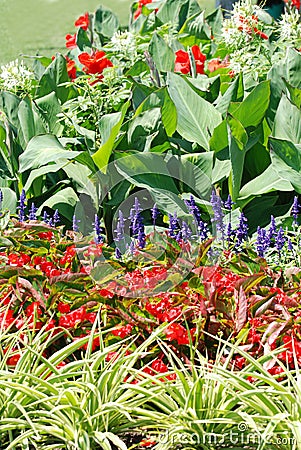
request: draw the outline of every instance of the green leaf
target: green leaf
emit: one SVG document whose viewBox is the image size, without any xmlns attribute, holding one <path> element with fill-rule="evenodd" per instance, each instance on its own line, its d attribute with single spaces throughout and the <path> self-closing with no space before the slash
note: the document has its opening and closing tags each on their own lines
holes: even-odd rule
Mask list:
<svg viewBox="0 0 301 450">
<path fill-rule="evenodd" d="M 245 200 L 267 193 L 274 191 L 291 191 L 293 190 L 292 186 L 290 182 L 280 177 L 273 165 L 270 165 L 263 173 L 246 184 L 241 188 L 239 196 L 239 201 Z"/>
<path fill-rule="evenodd" d="M 137 155 L 133 155 L 118 159 L 115 163 L 117 169 L 124 177 L 128 181 L 137 186 L 145 188 L 158 188 L 178 194 L 178 191 L 169 171 L 163 156 L 150 153 L 140 153 Z"/>
<path fill-rule="evenodd" d="M 43 97 L 52 92 L 56 92 L 56 97 L 63 103 L 74 94 L 75 88 L 71 85 L 69 77 L 67 71 L 66 60 L 62 54 L 56 54 L 56 57 L 46 69 L 41 78 L 39 82 L 39 86 L 37 90 L 36 97 Z M 62 85 L 69 82 L 70 86 Z"/>
<path fill-rule="evenodd" d="M 282 179 L 286 180 L 291 183 L 291 184 L 298 193 L 301 193 L 301 145 L 294 145 L 291 141 L 282 140 L 274 138 L 270 138 L 271 148 L 271 154 L 272 164 L 274 169 Z"/>
<path fill-rule="evenodd" d="M 175 55 L 173 51 L 161 36 L 154 32 L 149 46 L 149 50 L 157 69 L 160 71 L 173 71 L 174 67 Z"/>
<path fill-rule="evenodd" d="M 39 215 L 44 207 L 48 207 L 54 210 L 58 209 L 60 215 L 67 218 L 70 222 L 72 220 L 74 209 L 76 205 L 79 200 L 77 195 L 71 187 L 68 187 L 56 193 L 46 200 L 38 209 L 37 214 Z"/>
<path fill-rule="evenodd" d="M 229 181 L 229 191 L 234 202 L 237 200 L 241 186 L 242 176 L 244 168 L 244 164 L 246 152 L 246 144 L 248 140 L 247 134 L 244 128 L 241 123 L 237 120 L 233 118 L 229 117 L 227 123 L 228 121 L 228 135 L 229 149 L 231 165 L 231 175 Z"/>
<path fill-rule="evenodd" d="M 19 128 L 18 108 L 21 101 L 17 96 L 9 92 L 8 92 L 2 91 L 4 92 L 0 92 L 0 110 L 4 111 L 9 121 L 15 128 Z"/>
<path fill-rule="evenodd" d="M 179 30 L 183 25 L 188 18 L 196 14 L 201 12 L 201 8 L 196 0 L 166 0 L 166 1 L 159 10 L 157 14 L 157 18 L 164 24 L 166 23 L 170 23 Z"/>
<path fill-rule="evenodd" d="M 7 210 L 11 212 L 11 214 L 15 214 L 16 213 L 17 199 L 16 193 L 11 189 L 7 187 L 1 187 L 2 195 L 3 193 L 2 211 L 3 211 Z"/>
<path fill-rule="evenodd" d="M 180 42 L 187 45 L 187 38 L 191 39 L 192 36 L 198 39 L 206 40 L 210 40 L 211 34 L 211 29 L 205 20 L 205 11 L 201 11 L 203 12 L 197 13 L 186 20 L 179 32 L 180 36 Z"/>
<path fill-rule="evenodd" d="M 291 103 L 289 99 L 284 95 L 283 95 L 278 106 L 275 117 L 274 122 L 273 132 L 273 136 L 279 139 L 284 139 L 289 140 L 296 144 L 301 144 L 301 111 L 298 107 Z"/>
<path fill-rule="evenodd" d="M 215 127 L 218 126 L 221 121 L 221 114 L 216 110 L 212 104 L 203 99 L 190 87 L 182 76 L 172 73 L 168 73 L 168 91 L 172 100 L 176 106 L 178 119 L 177 120 L 177 130 L 186 140 L 196 142 L 201 146 L 207 150 L 209 150 L 209 141 Z"/>
<path fill-rule="evenodd" d="M 107 114 L 101 118 L 99 124 L 99 128 L 102 139 L 102 144 L 100 148 L 93 154 L 92 158 L 97 167 L 105 173 L 106 171 L 106 167 L 109 161 L 116 139 L 118 135 L 125 116 L 127 110 L 131 102 L 126 102 L 120 111 L 116 113 Z"/>
<path fill-rule="evenodd" d="M 80 27 L 78 30 L 76 38 L 76 43 L 78 47 L 81 51 L 87 51 L 87 47 L 89 50 L 91 47 L 91 43 L 86 31 L 82 28 Z"/>
<path fill-rule="evenodd" d="M 35 134 L 35 124 L 33 112 L 30 100 L 27 96 L 19 103 L 18 113 L 18 117 L 20 125 L 19 132 L 19 138 L 21 146 L 25 147 L 29 141 Z"/>
<path fill-rule="evenodd" d="M 101 38 L 105 38 L 107 39 L 112 37 L 114 33 L 118 30 L 119 26 L 119 22 L 117 17 L 111 10 L 104 7 L 105 6 L 100 6 L 95 13 L 95 17 L 94 28 L 100 37 Z"/>
<path fill-rule="evenodd" d="M 47 126 L 47 132 L 60 136 L 64 128 L 63 124 L 58 121 L 58 115 L 61 111 L 61 106 L 55 92 L 51 92 L 45 96 L 37 99 L 35 103 L 38 108 L 38 112 L 43 119 Z"/>
<path fill-rule="evenodd" d="M 287 80 L 291 86 L 301 89 L 301 79 L 300 75 L 301 71 L 301 53 L 292 47 L 288 47 L 286 56 L 285 60 L 283 64 L 286 69 L 286 82 Z"/>
<path fill-rule="evenodd" d="M 45 166 L 39 167 L 41 168 L 31 170 L 28 178 L 25 185 L 24 186 L 24 190 L 27 192 L 30 188 L 33 182 L 38 178 L 48 174 L 49 173 L 57 173 L 61 169 L 67 164 L 66 160 L 59 163 L 53 164 L 49 164 Z"/>
<path fill-rule="evenodd" d="M 270 97 L 270 81 L 263 81 L 257 85 L 238 107 L 235 111 L 232 111 L 232 114 L 236 119 L 240 121 L 244 128 L 253 127 L 257 127 L 262 121 L 269 105 Z"/>
<path fill-rule="evenodd" d="M 37 168 L 44 165 L 48 164 L 50 162 L 58 162 L 58 160 L 63 159 L 67 160 L 69 159 L 73 159 L 78 156 L 81 152 L 73 151 L 68 151 L 61 145 L 56 136 L 52 135 L 42 135 L 33 137 L 29 142 L 23 154 L 21 154 L 19 159 L 20 165 L 20 173 L 24 172 L 27 170 Z"/>
<path fill-rule="evenodd" d="M 243 76 L 241 72 L 238 77 L 231 83 L 229 87 L 226 91 L 223 96 L 219 97 L 218 101 L 217 99 L 216 107 L 219 112 L 224 115 L 228 110 L 230 103 L 238 101 L 239 99 L 243 94 Z"/>
</svg>

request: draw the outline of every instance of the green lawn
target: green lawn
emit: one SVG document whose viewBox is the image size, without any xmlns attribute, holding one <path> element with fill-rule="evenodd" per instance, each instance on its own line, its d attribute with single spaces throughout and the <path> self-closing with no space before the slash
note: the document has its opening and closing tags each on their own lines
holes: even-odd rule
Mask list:
<svg viewBox="0 0 301 450">
<path fill-rule="evenodd" d="M 57 50 L 64 48 L 65 40 L 65 33 L 74 31 L 73 22 L 79 15 L 86 11 L 93 11 L 101 4 L 105 5 L 109 7 L 118 14 L 122 23 L 126 24 L 128 19 L 129 7 L 131 0 L 25 0 L 1 0 L 0 5 L 0 28 L 1 32 L 0 65 L 16 58 L 21 54 L 35 54 L 38 50 L 40 54 L 51 55 Z M 214 1 L 199 0 L 210 11 L 214 6 Z"/>
</svg>

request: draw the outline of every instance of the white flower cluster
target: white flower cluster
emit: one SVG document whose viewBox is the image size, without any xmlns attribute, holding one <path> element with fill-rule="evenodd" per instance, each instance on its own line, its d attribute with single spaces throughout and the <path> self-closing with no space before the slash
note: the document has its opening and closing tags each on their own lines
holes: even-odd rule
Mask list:
<svg viewBox="0 0 301 450">
<path fill-rule="evenodd" d="M 281 17 L 281 19 L 278 24 L 279 30 L 280 40 L 283 41 L 289 40 L 291 44 L 297 47 L 301 45 L 301 16 L 299 11 L 295 8 L 288 12 L 286 11 Z"/>
<path fill-rule="evenodd" d="M 243 47 L 251 42 L 253 38 L 252 34 L 252 30 L 258 25 L 258 19 L 256 13 L 260 9 L 257 5 L 253 5 L 251 0 L 242 0 L 234 4 L 233 9 L 231 13 L 231 17 L 223 21 L 222 38 L 226 45 L 233 48 L 239 49 Z"/>
<path fill-rule="evenodd" d="M 23 89 L 33 80 L 34 76 L 33 72 L 26 67 L 23 62 L 17 59 L 5 65 L 0 67 L 0 84 L 3 89 L 10 90 L 15 90 L 18 88 Z"/>
<path fill-rule="evenodd" d="M 132 60 L 136 58 L 137 54 L 137 42 L 134 34 L 130 32 L 126 31 L 120 32 L 122 31 L 118 31 L 114 33 L 111 39 L 112 48 L 114 51 L 119 53 L 118 58 L 123 58 Z"/>
</svg>

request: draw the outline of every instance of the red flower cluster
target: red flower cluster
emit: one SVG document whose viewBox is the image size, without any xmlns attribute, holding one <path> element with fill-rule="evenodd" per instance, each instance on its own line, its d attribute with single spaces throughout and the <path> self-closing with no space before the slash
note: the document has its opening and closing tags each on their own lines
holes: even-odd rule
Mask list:
<svg viewBox="0 0 301 450">
<path fill-rule="evenodd" d="M 29 255 L 22 253 L 16 254 L 18 253 L 10 253 L 8 256 L 8 261 L 10 266 L 17 267 L 22 267 L 30 262 L 31 259 Z"/>
<path fill-rule="evenodd" d="M 156 375 L 158 373 L 162 374 L 166 374 L 169 370 L 165 363 L 164 364 L 162 360 L 158 359 L 157 359 L 152 362 L 152 363 L 150 367 L 144 367 L 143 372 L 152 376 Z M 160 378 L 161 381 L 170 380 L 174 380 L 176 379 L 176 375 L 177 374 L 174 373 L 167 375 L 163 378 Z"/>
<path fill-rule="evenodd" d="M 165 330 L 166 336 L 167 339 L 171 341 L 178 341 L 176 342 L 180 345 L 190 344 L 189 343 L 188 331 L 181 324 L 177 323 L 172 323 L 174 324 L 169 325 L 167 329 Z"/>
<path fill-rule="evenodd" d="M 70 328 L 74 328 L 80 324 L 87 321 L 93 324 L 96 318 L 96 313 L 91 313 L 93 312 L 88 313 L 85 307 L 81 305 L 81 307 L 74 310 L 61 316 L 59 319 L 59 326 L 65 328 L 69 329 Z M 62 305 L 61 308 L 62 310 Z"/>
<path fill-rule="evenodd" d="M 188 52 L 183 50 L 179 50 L 174 54 L 176 54 L 175 65 L 175 69 L 174 67 L 175 72 L 180 72 L 184 74 L 188 74 L 191 73 L 191 65 L 189 56 Z M 204 74 L 204 64 L 206 60 L 206 56 L 201 51 L 198 45 L 195 45 L 190 48 L 194 57 L 196 69 L 196 73 L 200 74 Z"/>
<path fill-rule="evenodd" d="M 105 68 L 114 66 L 113 65 L 113 64 L 110 60 L 105 57 L 106 56 L 105 52 L 101 51 L 96 51 L 89 55 L 87 52 L 81 53 L 78 57 L 79 60 L 83 66 L 83 71 L 88 74 L 99 74 L 98 78 L 101 80 L 103 78 L 102 73 Z"/>
<path fill-rule="evenodd" d="M 76 34 L 72 35 L 71 34 L 67 34 L 65 38 L 66 40 L 66 48 L 71 49 L 73 49 L 77 47 L 77 42 L 76 44 L 77 38 Z"/>
<path fill-rule="evenodd" d="M 251 24 L 248 18 L 241 16 L 239 18 L 241 24 L 238 26 L 238 30 L 244 32 L 249 35 L 255 34 L 262 38 L 263 39 L 268 41 L 269 37 L 255 26 Z M 258 17 L 253 15 L 252 17 L 252 21 L 256 23 L 258 22 Z"/>
<path fill-rule="evenodd" d="M 152 3 L 152 0 L 139 0 L 138 2 L 138 6 L 134 14 L 134 20 L 135 20 L 140 16 L 142 12 L 142 8 L 144 5 Z"/>
<path fill-rule="evenodd" d="M 90 21 L 89 17 L 89 13 L 87 11 L 85 14 L 80 16 L 75 22 L 74 25 L 81 28 L 85 31 L 88 29 Z"/>
<path fill-rule="evenodd" d="M 151 303 L 147 302 L 145 305 L 145 309 L 156 318 L 161 322 L 169 322 L 174 320 L 178 318 L 182 315 L 182 308 L 179 306 L 173 306 L 171 295 L 167 294 L 161 294 L 161 300 L 157 303 Z"/>
<path fill-rule="evenodd" d="M 123 339 L 131 334 L 133 329 L 133 325 L 129 324 L 122 326 L 111 331 L 111 333 L 115 336 L 119 337 L 122 339 Z"/>
<path fill-rule="evenodd" d="M 300 0 L 284 0 L 286 4 L 287 2 L 291 7 L 295 7 L 296 9 L 300 10 L 301 4 Z"/>
</svg>

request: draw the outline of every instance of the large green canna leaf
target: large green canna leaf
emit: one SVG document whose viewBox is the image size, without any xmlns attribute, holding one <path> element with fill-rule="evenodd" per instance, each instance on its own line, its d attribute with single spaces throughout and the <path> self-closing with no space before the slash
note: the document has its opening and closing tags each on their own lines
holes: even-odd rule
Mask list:
<svg viewBox="0 0 301 450">
<path fill-rule="evenodd" d="M 127 110 L 129 106 L 130 102 L 126 102 L 122 107 L 121 111 L 114 113 L 108 114 L 104 116 L 100 119 L 99 126 L 100 131 L 102 140 L 102 144 L 100 148 L 93 154 L 92 158 L 97 167 L 105 173 L 107 164 L 108 164 L 116 139 L 119 133 Z"/>
<path fill-rule="evenodd" d="M 295 145 L 289 141 L 272 138 L 270 139 L 271 147 L 271 154 L 272 164 L 274 169 L 282 179 L 286 180 L 291 183 L 291 184 L 298 193 L 301 193 L 301 145 Z"/>
<path fill-rule="evenodd" d="M 301 144 L 301 111 L 298 107 L 291 103 L 289 99 L 284 95 L 283 95 L 278 106 L 275 117 L 274 122 L 273 132 L 273 136 L 280 139 L 285 139 L 291 141 L 296 144 Z"/>
<path fill-rule="evenodd" d="M 180 29 L 188 18 L 196 14 L 201 12 L 201 8 L 196 0 L 166 0 L 166 1 L 159 10 L 157 14 L 157 18 L 163 23 L 170 23 L 177 27 L 178 31 Z"/>
<path fill-rule="evenodd" d="M 45 132 L 55 134 L 56 136 L 60 136 L 64 128 L 61 122 L 58 121 L 58 115 L 61 111 L 61 106 L 59 101 L 54 91 L 45 96 L 37 99 L 35 102 L 37 108 L 37 112 L 44 122 L 45 126 Z"/>
<path fill-rule="evenodd" d="M 221 114 L 215 109 L 213 105 L 208 102 L 198 95 L 188 84 L 182 76 L 172 73 L 168 73 L 168 91 L 172 100 L 176 106 L 177 114 L 177 130 L 183 137 L 189 141 L 196 142 L 205 149 L 209 151 L 209 141 L 214 129 L 218 126 L 222 119 Z"/>
<path fill-rule="evenodd" d="M 157 69 L 160 71 L 173 71 L 174 67 L 175 55 L 173 51 L 161 36 L 154 32 L 149 46 L 149 50 Z"/>
<path fill-rule="evenodd" d="M 39 82 L 39 86 L 37 89 L 36 97 L 43 97 L 52 92 L 55 92 L 57 98 L 63 103 L 70 98 L 77 94 L 76 93 L 75 87 L 71 85 L 69 77 L 67 71 L 66 60 L 63 55 L 57 53 L 55 58 L 46 69 L 41 78 Z M 67 82 L 70 86 L 65 86 Z"/>
<path fill-rule="evenodd" d="M 34 136 L 29 142 L 23 154 L 21 154 L 19 159 L 20 167 L 19 169 L 20 173 L 24 172 L 27 170 L 37 168 L 47 164 L 51 162 L 58 162 L 63 159 L 66 160 L 73 159 L 78 156 L 82 152 L 74 151 L 68 151 L 61 145 L 56 136 L 52 135 L 42 135 L 40 136 Z"/>
<path fill-rule="evenodd" d="M 279 190 L 280 191 L 292 191 L 293 187 L 289 181 L 280 177 L 273 165 L 270 165 L 262 174 L 245 184 L 240 191 L 239 197 L 238 201 L 242 204 L 248 203 L 253 198 L 260 195 Z"/>
<path fill-rule="evenodd" d="M 23 148 L 27 145 L 31 138 L 36 134 L 35 121 L 31 103 L 29 98 L 25 97 L 20 103 L 18 108 L 19 130 L 19 139 L 20 143 Z"/>
<path fill-rule="evenodd" d="M 40 207 L 37 212 L 38 216 L 44 207 L 48 207 L 54 209 L 54 210 L 58 209 L 60 215 L 64 217 L 70 221 L 72 221 L 73 213 L 74 213 L 74 209 L 79 200 L 79 199 L 75 192 L 70 186 L 56 193 L 46 200 Z"/>
<path fill-rule="evenodd" d="M 244 164 L 246 152 L 246 145 L 248 140 L 248 136 L 244 128 L 240 122 L 234 118 L 229 117 L 227 121 L 228 138 L 230 159 L 231 163 L 231 172 L 229 182 L 229 191 L 233 201 L 236 202 L 239 195 L 244 167 Z"/>
<path fill-rule="evenodd" d="M 244 128 L 253 127 L 257 127 L 262 121 L 268 108 L 270 100 L 270 81 L 263 81 L 256 86 L 251 92 L 240 104 L 232 113 L 235 118 L 240 121 Z"/>
<path fill-rule="evenodd" d="M 119 22 L 117 17 L 112 11 L 108 9 L 101 5 L 95 12 L 95 17 L 94 28 L 96 32 L 97 32 L 101 39 L 111 38 L 116 31 L 118 30 L 119 26 Z"/>
</svg>

